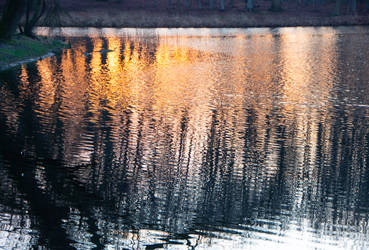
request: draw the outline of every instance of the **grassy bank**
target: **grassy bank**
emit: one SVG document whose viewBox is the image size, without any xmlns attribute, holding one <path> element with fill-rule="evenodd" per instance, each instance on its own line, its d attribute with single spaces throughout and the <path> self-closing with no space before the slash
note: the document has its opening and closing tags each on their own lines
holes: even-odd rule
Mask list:
<svg viewBox="0 0 369 250">
<path fill-rule="evenodd" d="M 17 65 L 34 61 L 42 57 L 50 56 L 60 51 L 64 48 L 69 47 L 64 43 L 57 40 L 51 40 L 42 38 L 36 39 L 32 39 L 28 37 L 17 35 L 12 40 L 8 41 L 0 41 L 0 71 Z"/>
</svg>

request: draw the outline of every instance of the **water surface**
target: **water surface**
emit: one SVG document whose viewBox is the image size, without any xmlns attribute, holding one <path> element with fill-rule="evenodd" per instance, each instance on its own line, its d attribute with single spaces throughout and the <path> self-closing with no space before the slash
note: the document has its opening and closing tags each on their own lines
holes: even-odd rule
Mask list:
<svg viewBox="0 0 369 250">
<path fill-rule="evenodd" d="M 64 51 L 60 56 L 44 59 L 0 74 L 0 249 L 24 249 L 39 246 L 49 249 L 157 249 L 363 249 L 369 247 L 368 223 L 369 213 L 369 27 L 364 27 L 321 28 L 246 29 L 87 29 L 39 30 L 40 35 L 61 35 L 72 44 L 72 48 Z"/>
</svg>

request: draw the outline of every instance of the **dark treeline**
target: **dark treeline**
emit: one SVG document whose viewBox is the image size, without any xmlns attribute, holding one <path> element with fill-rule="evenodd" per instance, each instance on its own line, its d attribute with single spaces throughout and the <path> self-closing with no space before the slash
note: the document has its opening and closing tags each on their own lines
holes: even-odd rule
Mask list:
<svg viewBox="0 0 369 250">
<path fill-rule="evenodd" d="M 59 0 L 7 0 L 4 4 L 3 12 L 0 21 L 0 39 L 9 39 L 16 33 L 17 29 L 23 34 L 30 37 L 34 37 L 33 30 L 35 26 L 40 24 L 40 20 L 42 17 L 44 22 L 50 22 L 50 20 L 57 20 L 59 16 L 60 11 Z"/>
<path fill-rule="evenodd" d="M 75 21 L 69 16 L 64 14 L 70 12 L 70 13 L 77 12 L 76 19 L 81 15 L 89 14 L 89 10 L 94 10 L 90 20 L 96 17 L 97 19 L 101 18 L 98 13 L 113 11 L 123 11 L 142 10 L 151 12 L 163 12 L 174 13 L 181 12 L 200 16 L 204 13 L 227 13 L 229 14 L 239 12 L 255 13 L 260 16 L 268 16 L 272 12 L 283 12 L 286 17 L 301 16 L 308 18 L 314 15 L 325 17 L 335 15 L 366 15 L 369 11 L 369 0 L 152 0 L 148 1 L 138 0 L 108 0 L 104 1 L 90 0 L 73 1 L 69 0 L 62 1 L 56 0 L 0 0 L 0 7 L 2 7 L 2 17 L 0 21 L 0 39 L 9 39 L 19 28 L 20 32 L 28 36 L 33 36 L 32 30 L 35 25 L 52 26 L 58 26 L 61 22 L 61 16 L 63 13 L 64 18 L 71 21 L 66 23 L 73 25 Z M 92 26 L 100 25 L 91 21 Z M 120 22 L 113 19 L 110 23 Z M 252 25 L 258 25 L 257 21 Z M 151 18 L 149 13 L 147 19 Z M 119 19 L 118 13 L 116 18 Z"/>
<path fill-rule="evenodd" d="M 152 0 L 148 1 L 138 0 L 87 0 L 76 2 L 68 0 L 62 4 L 70 8 L 73 6 L 80 7 L 89 5 L 104 6 L 101 4 L 110 4 L 116 6 L 122 6 L 121 9 L 143 9 L 172 10 L 187 11 L 210 10 L 216 10 L 227 11 L 237 9 L 251 11 L 263 10 L 278 11 L 294 9 L 298 12 L 301 11 L 313 9 L 320 11 L 326 9 L 333 11 L 333 14 L 356 14 L 360 11 L 368 11 L 369 4 L 369 0 Z"/>
<path fill-rule="evenodd" d="M 273 11 L 290 10 L 298 12 L 302 12 L 305 10 L 310 10 L 323 11 L 327 10 L 331 11 L 331 14 L 355 14 L 361 12 L 367 12 L 369 9 L 369 0 L 82 0 L 78 1 L 68 0 L 60 1 L 61 6 L 68 10 L 79 10 L 93 8 L 117 8 L 122 10 L 141 9 L 171 10 L 186 11 L 213 10 L 229 11 L 234 10 L 243 10 L 254 11 L 269 10 Z M 0 0 L 0 7 L 4 7 L 6 0 Z M 13 2 L 27 2 L 27 0 L 18 0 Z"/>
</svg>

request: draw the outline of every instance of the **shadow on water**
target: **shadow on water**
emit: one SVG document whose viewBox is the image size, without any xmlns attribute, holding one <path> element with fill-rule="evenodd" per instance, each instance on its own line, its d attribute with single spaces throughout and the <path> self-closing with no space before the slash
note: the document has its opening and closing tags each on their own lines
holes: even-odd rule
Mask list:
<svg viewBox="0 0 369 250">
<path fill-rule="evenodd" d="M 367 85 L 363 84 L 369 80 L 368 62 L 359 59 L 368 58 L 367 33 L 349 35 L 333 29 L 326 34 L 308 29 L 298 29 L 293 33 L 237 35 L 228 37 L 196 36 L 102 36 L 79 38 L 69 37 L 73 47 L 58 57 L 46 59 L 0 74 L 0 176 L 3 181 L 0 185 L 0 248 L 27 248 L 39 246 L 51 249 L 103 249 L 107 247 L 121 249 L 153 249 L 182 247 L 191 249 L 218 248 L 286 248 L 290 245 L 306 248 L 337 248 L 368 247 L 368 156 L 369 137 Z"/>
</svg>

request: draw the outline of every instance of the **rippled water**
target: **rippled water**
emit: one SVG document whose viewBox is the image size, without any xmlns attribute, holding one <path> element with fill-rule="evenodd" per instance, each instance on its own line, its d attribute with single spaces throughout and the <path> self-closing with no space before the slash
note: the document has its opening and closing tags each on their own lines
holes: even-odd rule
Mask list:
<svg viewBox="0 0 369 250">
<path fill-rule="evenodd" d="M 73 46 L 59 56 L 41 60 L 0 74 L 0 249 L 26 249 L 36 245 L 47 248 L 108 249 L 353 249 L 369 248 L 368 222 L 369 212 L 369 27 L 344 27 L 337 28 L 227 29 L 87 29 L 39 30 L 39 34 L 64 36 Z"/>
</svg>

